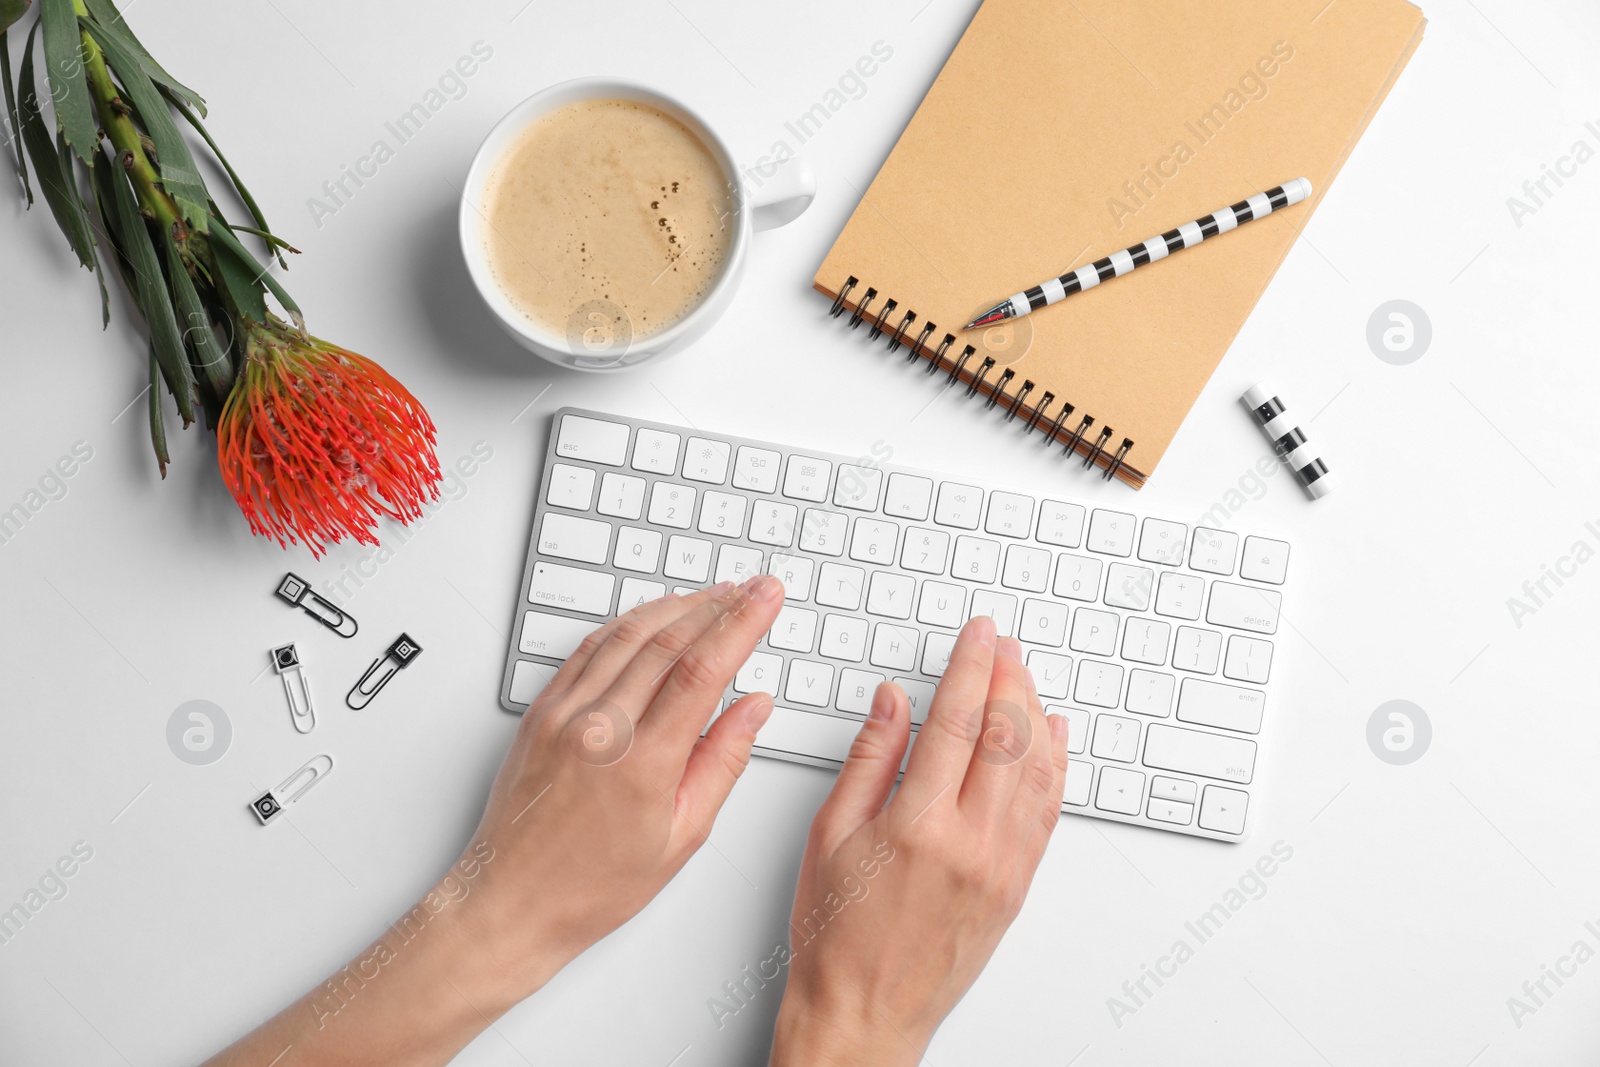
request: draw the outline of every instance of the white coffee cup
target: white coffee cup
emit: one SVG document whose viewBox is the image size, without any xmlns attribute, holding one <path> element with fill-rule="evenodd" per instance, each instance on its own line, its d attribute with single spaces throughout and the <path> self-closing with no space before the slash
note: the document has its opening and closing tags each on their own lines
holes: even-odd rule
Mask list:
<svg viewBox="0 0 1600 1067">
<path fill-rule="evenodd" d="M 492 129 L 478 149 L 466 179 L 459 214 L 459 236 L 468 271 L 481 297 L 510 336 L 535 354 L 561 366 L 590 371 L 620 371 L 680 349 L 705 333 L 730 304 L 740 281 L 753 232 L 783 225 L 802 214 L 815 196 L 815 175 L 802 159 L 792 158 L 756 189 L 740 170 L 724 142 L 697 113 L 669 96 L 636 84 L 609 78 L 583 78 L 552 85 L 517 105 Z M 592 329 L 580 318 L 563 336 L 517 308 L 496 281 L 490 268 L 484 239 L 486 186 L 496 164 L 531 123 L 546 114 L 572 104 L 591 99 L 617 99 L 646 104 L 679 121 L 703 142 L 724 172 L 734 206 L 730 222 L 733 232 L 720 274 L 704 297 L 673 326 L 643 338 L 613 336 L 606 316 L 595 314 Z"/>
</svg>

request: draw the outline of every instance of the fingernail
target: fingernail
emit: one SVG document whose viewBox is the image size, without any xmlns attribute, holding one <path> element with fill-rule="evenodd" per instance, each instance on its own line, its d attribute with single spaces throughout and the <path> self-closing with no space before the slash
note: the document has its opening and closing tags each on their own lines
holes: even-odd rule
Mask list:
<svg viewBox="0 0 1600 1067">
<path fill-rule="evenodd" d="M 968 622 L 967 627 L 981 646 L 987 648 L 993 648 L 996 641 L 996 626 L 992 617 L 980 615 L 974 617 Z"/>
<path fill-rule="evenodd" d="M 752 733 L 757 733 L 770 717 L 774 708 L 774 701 L 769 697 L 755 701 L 745 717 Z"/>
<path fill-rule="evenodd" d="M 719 597 L 724 596 L 735 588 L 735 583 L 731 581 L 721 581 L 710 587 L 709 592 L 713 595 Z"/>
<path fill-rule="evenodd" d="M 1018 663 L 1022 663 L 1022 650 L 1020 642 L 1012 636 L 998 640 L 998 649 L 1002 655 Z"/>
<path fill-rule="evenodd" d="M 1064 742 L 1067 738 L 1068 732 L 1068 725 L 1065 717 L 1058 714 L 1049 714 L 1046 719 L 1053 739 Z"/>
<path fill-rule="evenodd" d="M 782 584 L 776 579 L 767 575 L 754 575 L 745 584 L 747 592 L 757 601 L 768 601 L 778 599 L 782 594 Z"/>
<path fill-rule="evenodd" d="M 876 690 L 869 712 L 869 720 L 876 723 L 886 723 L 892 718 L 893 708 L 893 699 L 887 683 L 880 683 Z"/>
</svg>

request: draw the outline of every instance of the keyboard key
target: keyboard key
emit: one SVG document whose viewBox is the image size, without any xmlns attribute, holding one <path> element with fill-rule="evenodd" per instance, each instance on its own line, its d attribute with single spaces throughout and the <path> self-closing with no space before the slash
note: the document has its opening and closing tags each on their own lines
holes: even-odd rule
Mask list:
<svg viewBox="0 0 1600 1067">
<path fill-rule="evenodd" d="M 925 624 L 952 628 L 961 626 L 966 617 L 965 610 L 965 588 L 926 579 L 922 584 L 917 615 L 918 621 Z"/>
<path fill-rule="evenodd" d="M 934 483 L 929 479 L 901 473 L 892 473 L 889 477 L 883 510 L 885 514 L 921 522 L 928 518 Z"/>
<path fill-rule="evenodd" d="M 814 568 L 813 560 L 808 557 L 774 552 L 769 561 L 768 573 L 780 578 L 784 586 L 786 599 L 803 601 L 809 598 Z"/>
<path fill-rule="evenodd" d="M 734 463 L 733 484 L 735 488 L 762 493 L 774 493 L 777 489 L 781 458 L 778 452 L 741 445 L 737 450 Z"/>
<path fill-rule="evenodd" d="M 1069 761 L 1065 779 L 1065 788 L 1063 798 L 1063 807 L 1070 806 L 1082 807 L 1087 805 L 1090 797 L 1094 766 L 1080 760 Z"/>
<path fill-rule="evenodd" d="M 656 482 L 652 488 L 648 521 L 653 524 L 688 530 L 691 525 L 696 495 L 695 488 L 668 482 Z"/>
<path fill-rule="evenodd" d="M 675 475 L 680 438 L 678 434 L 642 427 L 638 431 L 632 458 L 632 467 L 637 470 L 669 476 Z"/>
<path fill-rule="evenodd" d="M 1034 502 L 1032 498 L 1012 493 L 995 491 L 990 493 L 989 507 L 985 525 L 986 532 L 997 535 L 1018 538 L 1028 537 L 1031 529 Z"/>
<path fill-rule="evenodd" d="M 852 510 L 872 512 L 877 511 L 882 485 L 882 472 L 876 469 L 841 463 L 836 481 L 833 501 L 834 505 Z"/>
<path fill-rule="evenodd" d="M 1207 674 L 1216 673 L 1221 651 L 1221 636 L 1218 632 L 1182 625 L 1178 630 L 1173 652 L 1173 666 L 1181 670 Z"/>
<path fill-rule="evenodd" d="M 1138 618 L 1129 618 L 1125 627 L 1122 651 L 1122 659 L 1159 666 L 1165 662 L 1167 646 L 1171 630 L 1170 624 L 1153 620 Z"/>
<path fill-rule="evenodd" d="M 869 585 L 866 608 L 870 614 L 899 619 L 910 619 L 916 590 L 916 580 L 909 576 L 889 571 L 877 571 L 872 574 Z"/>
<path fill-rule="evenodd" d="M 1061 714 L 1066 718 L 1068 731 L 1067 748 L 1069 754 L 1076 755 L 1085 753 L 1090 732 L 1090 713 L 1083 709 L 1051 706 L 1046 708 L 1047 712 Z"/>
<path fill-rule="evenodd" d="M 518 647 L 521 653 L 564 660 L 571 656 L 585 637 L 604 623 L 599 621 L 552 615 L 539 611 L 525 611 Z"/>
<path fill-rule="evenodd" d="M 601 480 L 599 498 L 596 508 L 601 514 L 632 520 L 641 519 L 646 483 L 644 479 L 606 471 Z"/>
<path fill-rule="evenodd" d="M 569 414 L 562 417 L 556 450 L 561 457 L 620 466 L 625 462 L 630 431 L 627 425 Z"/>
<path fill-rule="evenodd" d="M 885 680 L 885 676 L 877 673 L 846 668 L 841 671 L 839 688 L 835 706 L 838 710 L 864 716 L 869 714 L 871 705 L 877 686 Z"/>
<path fill-rule="evenodd" d="M 1190 554 L 1190 567 L 1196 570 L 1223 575 L 1232 574 L 1239 536 L 1230 532 L 1197 527 Z"/>
<path fill-rule="evenodd" d="M 1161 573 L 1158 585 L 1155 608 L 1156 613 L 1167 616 L 1195 620 L 1199 619 L 1204 594 L 1205 580 L 1196 576 L 1167 571 Z"/>
<path fill-rule="evenodd" d="M 644 573 L 654 573 L 659 565 L 662 540 L 662 534 L 656 531 L 626 526 L 622 526 L 618 533 L 616 549 L 612 565 L 622 569 Z"/>
<path fill-rule="evenodd" d="M 591 505 L 597 472 L 589 468 L 557 463 L 552 466 L 550 479 L 546 496 L 547 503 L 554 506 L 578 510 L 588 510 Z"/>
<path fill-rule="evenodd" d="M 1109 567 L 1104 597 L 1104 602 L 1109 605 L 1143 612 L 1148 608 L 1155 580 L 1155 572 L 1149 568 L 1113 562 Z"/>
<path fill-rule="evenodd" d="M 766 631 L 766 642 L 774 648 L 780 648 L 789 653 L 810 653 L 811 649 L 816 648 L 816 612 L 808 608 L 794 608 L 784 604 L 773 622 L 773 629 Z"/>
<path fill-rule="evenodd" d="M 848 517 L 842 513 L 806 508 L 800 530 L 800 547 L 802 551 L 838 557 L 845 551 Z"/>
<path fill-rule="evenodd" d="M 1173 675 L 1134 668 L 1130 673 L 1130 679 L 1125 704 L 1126 710 L 1139 714 L 1163 718 L 1170 716 L 1176 680 Z"/>
<path fill-rule="evenodd" d="M 1052 601 L 1029 598 L 1024 602 L 1022 619 L 1017 635 L 1022 641 L 1048 646 L 1052 648 L 1061 648 L 1065 641 L 1069 612 L 1068 606 Z"/>
<path fill-rule="evenodd" d="M 704 583 L 708 579 L 714 547 L 711 542 L 681 535 L 672 535 L 668 541 L 665 564 L 663 570 L 664 576 L 694 583 Z"/>
<path fill-rule="evenodd" d="M 936 692 L 936 686 L 932 683 L 911 678 L 899 677 L 894 680 L 907 695 L 910 706 L 910 720 L 913 726 L 920 726 L 924 724 Z"/>
<path fill-rule="evenodd" d="M 998 570 L 1000 555 L 1000 543 L 988 539 L 965 535 L 957 537 L 951 573 L 953 577 L 984 584 L 991 584 L 995 582 Z"/>
<path fill-rule="evenodd" d="M 1199 824 L 1203 829 L 1232 834 L 1241 834 L 1244 828 L 1249 796 L 1246 792 L 1208 785 L 1203 792 L 1199 820 Z"/>
<path fill-rule="evenodd" d="M 1176 566 L 1182 565 L 1187 529 L 1186 524 L 1160 519 L 1146 518 L 1141 530 L 1137 557 L 1142 561 Z"/>
<path fill-rule="evenodd" d="M 528 705 L 543 691 L 554 678 L 557 672 L 557 668 L 547 664 L 524 660 L 517 660 L 513 666 L 513 671 L 508 698 L 512 703 Z"/>
<path fill-rule="evenodd" d="M 1078 702 L 1106 708 L 1116 708 L 1120 697 L 1123 668 L 1115 664 L 1094 660 L 1081 660 L 1072 699 Z"/>
<path fill-rule="evenodd" d="M 937 524 L 971 530 L 977 529 L 982 505 L 983 492 L 979 487 L 950 482 L 940 484 L 934 519 Z"/>
<path fill-rule="evenodd" d="M 1098 600 L 1101 574 L 1103 566 L 1101 560 L 1063 553 L 1058 555 L 1053 590 L 1055 596 L 1088 602 Z"/>
<path fill-rule="evenodd" d="M 788 679 L 785 689 L 785 700 L 811 707 L 825 708 L 829 705 L 835 668 L 830 665 L 809 660 L 795 659 L 790 661 Z"/>
<path fill-rule="evenodd" d="M 1072 661 L 1071 657 L 1031 649 L 1026 655 L 1025 662 L 1033 677 L 1037 691 L 1044 698 L 1065 698 L 1068 693 Z"/>
<path fill-rule="evenodd" d="M 622 581 L 618 607 L 619 614 L 660 598 L 666 594 L 666 588 L 664 584 L 632 577 L 626 577 Z"/>
<path fill-rule="evenodd" d="M 1013 595 L 981 589 L 973 593 L 970 616 L 987 615 L 995 620 L 997 636 L 1013 636 L 1018 599 Z"/>
<path fill-rule="evenodd" d="M 832 462 L 798 455 L 791 455 L 786 465 L 783 493 L 787 497 L 819 503 L 825 502 L 832 473 Z"/>
<path fill-rule="evenodd" d="M 1239 576 L 1248 579 L 1282 585 L 1285 579 L 1290 547 L 1286 542 L 1249 535 L 1245 540 Z"/>
<path fill-rule="evenodd" d="M 1082 506 L 1046 499 L 1041 505 L 1036 537 L 1039 542 L 1069 548 L 1077 548 L 1081 545 L 1085 511 Z"/>
<path fill-rule="evenodd" d="M 1126 763 L 1132 763 L 1138 751 L 1139 722 L 1135 720 L 1101 713 L 1095 720 L 1092 753 L 1095 757 L 1115 760 Z"/>
<path fill-rule="evenodd" d="M 854 611 L 861 607 L 866 581 L 866 571 L 852 566 L 827 562 L 822 562 L 816 593 L 816 602 L 825 606 L 838 607 Z"/>
<path fill-rule="evenodd" d="M 859 728 L 858 724 L 848 719 L 775 705 L 768 720 L 761 728 L 755 742 L 756 747 L 842 763 L 848 754 Z"/>
<path fill-rule="evenodd" d="M 1152 796 L 1147 807 L 1147 814 L 1152 820 L 1181 825 L 1188 825 L 1193 819 L 1193 805 L 1161 799 Z"/>
<path fill-rule="evenodd" d="M 869 625 L 866 620 L 837 614 L 829 614 L 824 618 L 819 651 L 820 656 L 860 663 L 865 657 Z"/>
<path fill-rule="evenodd" d="M 1254 734 L 1259 732 L 1265 704 L 1264 692 L 1193 678 L 1186 678 L 1180 690 L 1177 717 L 1181 721 Z"/>
<path fill-rule="evenodd" d="M 1157 775 L 1152 778 L 1151 797 L 1187 804 L 1193 804 L 1197 796 L 1197 785 L 1192 781 Z"/>
<path fill-rule="evenodd" d="M 1078 608 L 1074 615 L 1069 646 L 1072 650 L 1096 655 L 1109 656 L 1114 654 L 1117 633 L 1120 620 L 1116 614 L 1087 608 Z"/>
<path fill-rule="evenodd" d="M 1147 728 L 1143 763 L 1149 767 L 1248 784 L 1252 779 L 1256 745 L 1253 741 L 1154 723 Z"/>
<path fill-rule="evenodd" d="M 611 614 L 611 600 L 616 587 L 616 578 L 611 574 L 570 567 L 538 560 L 533 565 L 528 595 L 530 603 L 604 616 Z"/>
<path fill-rule="evenodd" d="M 1229 636 L 1223 674 L 1228 678 L 1260 684 L 1267 682 L 1273 653 L 1273 646 L 1271 642 L 1238 634 Z"/>
<path fill-rule="evenodd" d="M 754 542 L 784 548 L 792 547 L 794 540 L 794 533 L 799 515 L 797 506 L 779 501 L 757 499 L 752 502 L 749 539 Z"/>
<path fill-rule="evenodd" d="M 775 695 L 783 667 L 783 658 L 775 654 L 756 651 L 751 653 L 736 675 L 733 686 L 738 693 L 764 692 Z"/>
<path fill-rule="evenodd" d="M 942 531 L 918 527 L 907 530 L 901 554 L 901 566 L 906 569 L 931 574 L 944 574 L 949 552 L 950 536 Z"/>
<path fill-rule="evenodd" d="M 731 449 L 727 443 L 698 437 L 690 437 L 684 453 L 682 475 L 686 479 L 720 485 L 726 481 Z"/>
<path fill-rule="evenodd" d="M 895 671 L 909 671 L 915 667 L 919 633 L 916 629 L 887 623 L 878 623 L 875 628 L 869 660 L 873 665 Z"/>
<path fill-rule="evenodd" d="M 606 561 L 612 527 L 609 523 L 557 513 L 546 512 L 541 523 L 538 550 L 541 554 L 595 564 L 602 564 Z"/>
<path fill-rule="evenodd" d="M 723 544 L 718 551 L 716 574 L 713 579 L 717 582 L 729 581 L 740 584 L 751 577 L 762 572 L 764 557 L 759 550 L 731 544 Z"/>
<path fill-rule="evenodd" d="M 1132 515 L 1105 509 L 1095 509 L 1091 516 L 1086 546 L 1092 552 L 1125 557 L 1131 556 L 1137 519 Z"/>
<path fill-rule="evenodd" d="M 1048 586 L 1050 577 L 1051 553 L 1047 550 L 1019 545 L 1009 545 L 1006 550 L 1004 567 L 1000 582 L 1007 587 L 1033 592 L 1044 592 Z"/>
<path fill-rule="evenodd" d="M 891 521 L 861 517 L 855 520 L 850 549 L 850 558 L 863 562 L 891 565 L 895 557 L 895 549 L 898 539 L 899 527 Z"/>
<path fill-rule="evenodd" d="M 1205 621 L 1218 625 L 1268 634 L 1276 633 L 1282 597 L 1277 591 L 1217 581 L 1213 583 Z"/>
<path fill-rule="evenodd" d="M 744 531 L 744 522 L 747 500 L 744 496 L 714 491 L 704 492 L 698 528 L 700 532 L 734 538 L 741 537 Z"/>
<path fill-rule="evenodd" d="M 1136 771 L 1115 767 L 1105 767 L 1101 770 L 1099 784 L 1095 798 L 1095 805 L 1098 809 L 1129 815 L 1138 815 L 1142 806 L 1144 775 Z"/>
</svg>

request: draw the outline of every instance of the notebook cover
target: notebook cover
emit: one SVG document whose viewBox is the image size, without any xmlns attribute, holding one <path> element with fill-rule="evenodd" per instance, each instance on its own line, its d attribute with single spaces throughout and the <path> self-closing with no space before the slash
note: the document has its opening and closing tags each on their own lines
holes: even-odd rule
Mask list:
<svg viewBox="0 0 1600 1067">
<path fill-rule="evenodd" d="M 1057 434 L 1065 440 L 1084 414 L 1113 431 L 1112 450 L 1126 437 L 1135 442 L 1119 475 L 1137 488 L 1155 468 L 1194 402 L 1422 35 L 1423 14 L 1404 0 L 1071 0 L 985 0 L 813 279 L 816 289 L 833 298 L 850 275 L 860 279 L 845 304 L 853 309 L 870 286 L 879 294 L 868 319 L 894 298 L 889 330 L 910 310 L 918 315 L 909 340 L 930 320 L 938 325 L 922 352 L 929 355 L 947 332 L 958 334 L 951 356 L 970 343 L 999 361 L 982 385 L 985 393 L 1007 365 L 1017 372 L 1003 399 L 1012 400 L 1025 380 L 1034 383 L 1020 414 L 1030 417 L 1046 389 L 1056 396 L 1038 424 L 1048 426 L 1064 400 L 1076 409 Z M 954 329 L 1009 295 L 1301 175 L 1310 179 L 1313 198 L 1026 316 L 987 340 Z M 981 359 L 974 357 L 961 377 L 970 380 Z"/>
</svg>

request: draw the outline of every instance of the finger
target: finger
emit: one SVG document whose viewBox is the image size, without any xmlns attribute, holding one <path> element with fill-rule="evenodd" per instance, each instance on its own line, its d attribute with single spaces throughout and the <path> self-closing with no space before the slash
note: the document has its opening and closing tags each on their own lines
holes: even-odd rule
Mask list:
<svg viewBox="0 0 1600 1067">
<path fill-rule="evenodd" d="M 776 618 L 785 598 L 782 582 L 769 575 L 755 575 L 728 596 L 707 605 L 661 633 L 650 658 L 642 657 L 624 671 L 608 696 L 628 708 L 630 699 L 644 709 L 639 728 L 668 751 L 687 750 L 706 724 L 718 700 Z M 696 616 L 703 616 L 704 625 L 695 634 Z"/>
<path fill-rule="evenodd" d="M 971 807 L 998 822 L 1011 808 L 1033 741 L 1033 725 L 1028 709 L 1027 672 L 1022 662 L 1022 647 L 1014 637 L 998 639 L 988 690 L 983 707 L 980 731 L 960 795 L 963 807 Z"/>
<path fill-rule="evenodd" d="M 698 741 L 690 755 L 677 791 L 675 807 L 696 847 L 710 831 L 711 825 L 749 761 L 756 735 L 773 710 L 773 697 L 764 693 L 752 693 L 738 699 L 712 723 L 705 736 Z"/>
<path fill-rule="evenodd" d="M 986 616 L 977 616 L 968 622 L 957 639 L 912 753 L 896 804 L 904 803 L 918 815 L 944 793 L 958 794 L 972 756 L 980 712 L 988 691 L 995 653 L 996 638 L 994 620 Z"/>
<path fill-rule="evenodd" d="M 1030 879 L 1053 837 L 1053 832 L 1059 819 L 1068 764 L 1068 724 L 1064 716 L 1051 713 L 1047 718 L 1050 763 L 1052 768 L 1051 785 L 1040 802 L 1032 810 L 1023 812 L 1032 821 L 1024 853 Z"/>
<path fill-rule="evenodd" d="M 824 829 L 824 836 L 831 840 L 841 840 L 877 816 L 888 799 L 901 767 L 910 736 L 910 711 L 908 698 L 900 686 L 886 681 L 877 687 L 868 717 L 858 733 L 829 796 L 817 813 L 814 826 Z"/>
<path fill-rule="evenodd" d="M 575 689 L 583 679 L 583 688 L 592 694 L 601 692 L 613 682 L 622 669 L 663 626 L 733 588 L 732 583 L 725 582 L 686 596 L 671 594 L 639 606 L 611 621 L 586 636 L 572 656 L 568 658 L 544 692 L 554 697 Z"/>
</svg>

